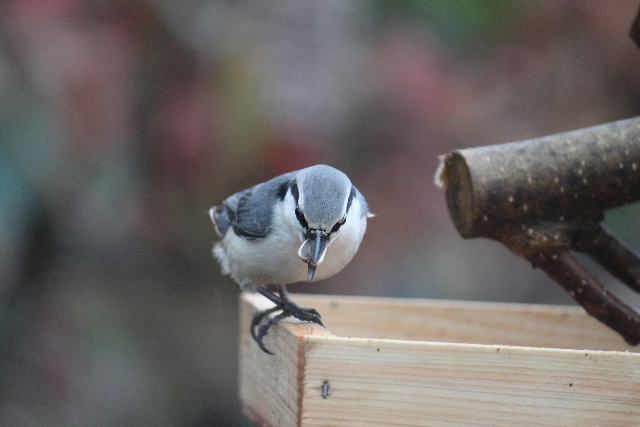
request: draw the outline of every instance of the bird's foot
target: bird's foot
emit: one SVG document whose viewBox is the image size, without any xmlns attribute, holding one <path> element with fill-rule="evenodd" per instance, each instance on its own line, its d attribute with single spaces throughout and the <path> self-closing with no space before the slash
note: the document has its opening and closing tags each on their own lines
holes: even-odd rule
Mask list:
<svg viewBox="0 0 640 427">
<path fill-rule="evenodd" d="M 272 326 L 287 317 L 294 317 L 302 321 L 312 322 L 324 327 L 319 313 L 314 308 L 306 308 L 300 307 L 288 298 L 286 291 L 281 291 L 279 296 L 263 288 L 259 288 L 259 292 L 273 302 L 276 306 L 254 314 L 251 324 L 251 335 L 265 353 L 274 354 L 264 346 L 263 340 Z M 282 310 L 279 314 L 262 324 L 264 318 L 273 313 Z"/>
</svg>

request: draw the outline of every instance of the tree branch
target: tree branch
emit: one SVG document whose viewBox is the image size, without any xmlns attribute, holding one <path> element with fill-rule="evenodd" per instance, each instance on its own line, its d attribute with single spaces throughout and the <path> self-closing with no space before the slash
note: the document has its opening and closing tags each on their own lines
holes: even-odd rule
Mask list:
<svg viewBox="0 0 640 427">
<path fill-rule="evenodd" d="M 611 294 L 570 255 L 570 250 L 584 252 L 632 289 L 640 292 L 640 259 L 635 253 L 613 237 L 601 225 L 605 210 L 640 200 L 640 117 L 521 142 L 458 150 L 441 157 L 441 163 L 436 179 L 445 188 L 448 207 L 457 230 L 463 238 L 484 237 L 496 239 L 543 270 L 566 289 L 589 313 L 614 329 L 633 345 L 640 343 L 640 315 Z"/>
<path fill-rule="evenodd" d="M 626 305 L 604 287 L 597 278 L 591 274 L 572 256 L 568 250 L 563 250 L 552 254 L 541 254 L 532 261 L 562 286 L 572 298 L 585 308 L 589 314 L 616 331 L 631 345 L 636 345 L 640 343 L 640 314 Z"/>
<path fill-rule="evenodd" d="M 491 237 L 499 224 L 505 221 L 526 223 L 578 221 L 601 221 L 604 210 L 640 200 L 640 117 L 521 142 L 458 150 L 443 156 L 438 179 L 447 187 L 447 201 L 454 223 L 463 237 Z"/>
<path fill-rule="evenodd" d="M 620 281 L 624 283 L 637 292 L 640 292 L 640 260 L 636 254 L 613 236 L 601 225 L 595 232 L 582 236 L 575 241 L 574 248 L 579 251 L 588 254 L 592 259 L 605 268 Z"/>
</svg>

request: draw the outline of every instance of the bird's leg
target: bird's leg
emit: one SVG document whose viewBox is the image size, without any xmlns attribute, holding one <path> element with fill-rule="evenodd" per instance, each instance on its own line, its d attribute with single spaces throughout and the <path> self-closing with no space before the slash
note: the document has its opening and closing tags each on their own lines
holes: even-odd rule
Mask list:
<svg viewBox="0 0 640 427">
<path fill-rule="evenodd" d="M 288 292 L 285 285 L 282 285 L 278 287 L 278 292 L 281 299 L 284 300 L 291 301 L 289 292 Z"/>
<path fill-rule="evenodd" d="M 263 287 L 258 288 L 258 292 L 274 303 L 275 307 L 256 313 L 252 319 L 251 328 L 251 332 L 252 336 L 262 350 L 269 354 L 273 354 L 263 345 L 262 340 L 272 325 L 287 317 L 294 317 L 300 320 L 316 323 L 324 327 L 320 315 L 314 308 L 301 308 L 291 300 L 285 286 L 279 285 L 277 294 Z M 260 324 L 265 317 L 278 310 L 283 311 L 265 323 L 261 325 Z"/>
<path fill-rule="evenodd" d="M 251 334 L 255 341 L 259 343 L 257 334 L 256 333 L 256 329 L 260 324 L 265 317 L 276 311 L 280 310 L 280 306 L 275 306 L 271 308 L 260 312 L 256 312 L 252 320 L 251 327 Z"/>
<path fill-rule="evenodd" d="M 284 318 L 289 316 L 283 312 L 268 320 L 265 324 L 259 326 L 257 336 L 252 329 L 252 334 L 254 338 L 259 346 L 265 353 L 270 354 L 275 354 L 269 350 L 264 346 L 263 339 L 267 334 L 270 327 Z M 275 311 L 279 309 L 279 307 L 274 307 Z"/>
<path fill-rule="evenodd" d="M 300 307 L 290 299 L 290 297 L 285 285 L 278 285 L 278 297 L 273 293 L 263 288 L 259 288 L 259 292 L 276 304 L 276 306 L 280 308 L 286 316 L 284 317 L 294 317 L 302 321 L 304 321 L 316 323 L 324 327 L 323 323 L 322 323 L 320 314 L 314 308 L 306 308 Z"/>
</svg>

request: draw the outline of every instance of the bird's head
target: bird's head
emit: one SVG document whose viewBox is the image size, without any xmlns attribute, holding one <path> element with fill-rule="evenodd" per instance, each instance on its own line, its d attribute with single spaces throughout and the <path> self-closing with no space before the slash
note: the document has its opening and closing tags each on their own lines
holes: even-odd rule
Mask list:
<svg viewBox="0 0 640 427">
<path fill-rule="evenodd" d="M 342 172 L 332 167 L 324 165 L 317 165 L 300 171 L 290 186 L 290 190 L 295 206 L 294 212 L 302 243 L 298 251 L 301 260 L 308 264 L 308 279 L 310 283 L 314 276 L 316 267 L 322 263 L 330 243 L 339 233 L 340 229 L 346 222 L 349 209 L 356 194 L 355 188 L 348 177 Z"/>
</svg>

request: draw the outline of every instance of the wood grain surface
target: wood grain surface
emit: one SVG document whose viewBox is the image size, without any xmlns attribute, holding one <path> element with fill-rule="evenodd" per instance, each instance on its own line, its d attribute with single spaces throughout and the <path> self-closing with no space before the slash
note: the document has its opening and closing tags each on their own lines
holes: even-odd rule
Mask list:
<svg viewBox="0 0 640 427">
<path fill-rule="evenodd" d="M 240 358 L 240 393 L 246 413 L 260 426 L 631 426 L 640 424 L 640 356 L 617 335 L 587 315 L 580 308 L 532 305 L 294 295 L 293 299 L 301 305 L 315 307 L 322 315 L 327 329 L 309 323 L 282 322 L 271 330 L 265 342 L 275 355 L 264 354 L 249 335 L 248 328 L 252 313 L 270 306 L 263 298 L 253 295 L 242 295 L 241 301 Z"/>
</svg>

